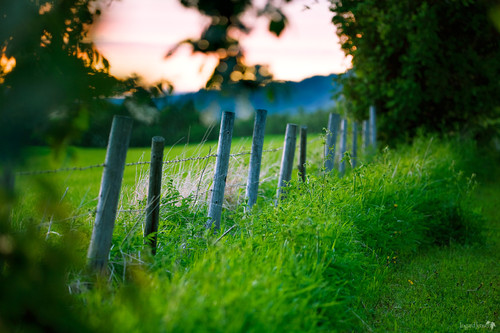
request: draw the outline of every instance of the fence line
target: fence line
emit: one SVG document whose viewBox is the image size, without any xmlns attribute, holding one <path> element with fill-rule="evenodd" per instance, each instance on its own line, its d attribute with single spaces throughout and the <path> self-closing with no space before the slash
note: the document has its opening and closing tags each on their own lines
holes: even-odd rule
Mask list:
<svg viewBox="0 0 500 333">
<path fill-rule="evenodd" d="M 248 184 L 237 182 L 226 185 L 231 157 L 240 164 L 244 160 L 235 157 L 247 155 L 255 156 L 255 152 L 246 151 L 230 154 L 233 127 L 235 114 L 226 110 L 222 117 L 217 154 L 210 154 L 202 156 L 163 161 L 163 138 L 157 137 L 153 138 L 151 161 L 129 163 L 125 163 L 132 124 L 131 118 L 119 116 L 114 117 L 109 139 L 105 163 L 83 167 L 64 168 L 51 170 L 18 172 L 17 175 L 31 175 L 53 173 L 68 171 L 81 171 L 104 166 L 97 209 L 81 216 L 96 215 L 87 256 L 89 268 L 98 273 L 106 273 L 115 221 L 118 212 L 139 213 L 146 216 L 144 236 L 154 255 L 156 247 L 156 234 L 158 227 L 161 202 L 162 165 L 205 160 L 216 157 L 215 172 L 210 190 L 203 193 L 211 193 L 208 209 L 208 220 L 205 225 L 206 229 L 213 227 L 215 233 L 219 231 L 226 188 L 244 188 Z M 136 166 L 138 165 L 151 165 L 147 206 L 143 209 L 119 210 L 121 186 L 125 166 Z M 263 140 L 260 140 L 259 153 L 283 151 L 279 176 L 275 205 L 286 197 L 286 188 L 291 178 L 296 147 L 297 125 L 287 124 L 284 147 L 262 150 Z M 324 166 L 327 173 L 333 169 L 339 125 L 341 122 L 341 137 L 339 149 L 342 155 L 347 149 L 347 119 L 341 119 L 339 114 L 330 114 L 324 152 Z M 375 117 L 375 109 L 371 106 L 369 123 L 371 147 L 376 147 Z M 305 128 L 302 132 L 304 137 L 301 141 L 301 156 L 299 164 L 302 167 L 306 164 L 305 153 Z M 122 243 L 124 243 L 144 218 L 139 218 L 129 231 Z M 338 170 L 341 177 L 345 171 L 345 163 L 340 161 Z M 155 139 L 161 139 L 161 147 L 154 148 Z M 301 168 L 300 172 L 302 179 L 306 181 L 305 170 Z M 353 124 L 353 136 L 357 135 L 356 126 Z M 197 199 L 199 195 L 200 177 L 196 194 Z M 356 140 L 354 139 L 352 150 L 356 151 Z M 51 232 L 50 227 L 53 222 L 51 218 L 47 237 Z M 147 238 L 151 233 L 154 238 Z M 202 171 L 202 178 L 206 167 Z"/>
<path fill-rule="evenodd" d="M 76 171 L 83 171 L 95 168 L 102 168 L 106 166 L 105 162 L 100 164 L 98 164 L 81 167 L 73 167 L 63 168 L 48 170 L 44 170 L 22 171 L 16 172 L 16 175 L 24 176 L 56 173 Z M 181 163 L 191 161 L 203 160 L 215 157 L 217 157 L 217 154 L 210 154 L 205 156 L 180 159 L 169 160 L 161 162 L 165 165 L 170 164 Z M 143 161 L 141 162 L 136 162 L 126 163 L 125 166 L 126 167 L 141 165 L 147 165 L 151 164 L 151 161 Z M 251 153 L 249 150 L 248 151 L 231 154 L 230 153 L 230 157 L 235 157 L 245 155 L 250 155 Z M 269 149 L 261 151 L 264 153 L 280 151 L 284 147 L 280 147 L 276 148 Z"/>
<path fill-rule="evenodd" d="M 46 174 L 63 172 L 74 171 L 82 171 L 95 168 L 105 167 L 105 163 L 101 163 L 101 164 L 92 165 L 83 167 L 72 167 L 49 170 L 45 170 L 23 171 L 16 172 L 16 175 L 33 175 Z"/>
</svg>

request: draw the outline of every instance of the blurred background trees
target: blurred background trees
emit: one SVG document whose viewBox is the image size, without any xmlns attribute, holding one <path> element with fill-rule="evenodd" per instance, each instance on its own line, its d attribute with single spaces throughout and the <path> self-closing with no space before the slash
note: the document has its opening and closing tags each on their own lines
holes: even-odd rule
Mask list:
<svg viewBox="0 0 500 333">
<path fill-rule="evenodd" d="M 34 138 L 57 146 L 65 143 L 69 139 L 78 137 L 87 127 L 92 110 L 91 105 L 95 100 L 123 92 L 125 84 L 108 74 L 109 64 L 97 51 L 87 36 L 88 29 L 100 12 L 97 8 L 95 0 L 58 0 L 54 1 L 34 0 L 5 1 L 0 8 L 0 55 L 2 62 L 0 69 L 0 155 L 2 160 L 17 158 L 27 143 L 32 143 Z"/>
<path fill-rule="evenodd" d="M 418 1 L 360 0 L 332 0 L 333 19 L 345 53 L 352 56 L 353 70 L 341 76 L 341 82 L 344 86 L 343 93 L 357 118 L 366 118 L 369 105 L 376 105 L 379 116 L 379 138 L 386 142 L 412 139 L 419 130 L 447 135 L 458 135 L 488 140 L 500 133 L 500 55 L 500 34 L 489 17 L 496 1 L 486 0 Z"/>
</svg>

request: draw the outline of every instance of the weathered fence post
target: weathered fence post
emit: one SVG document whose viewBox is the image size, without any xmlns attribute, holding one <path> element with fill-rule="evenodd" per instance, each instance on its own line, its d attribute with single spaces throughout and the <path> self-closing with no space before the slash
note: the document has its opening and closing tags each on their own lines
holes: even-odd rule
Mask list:
<svg viewBox="0 0 500 333">
<path fill-rule="evenodd" d="M 209 229 L 214 225 L 214 232 L 220 231 L 220 223 L 222 212 L 222 207 L 224 198 L 224 194 L 228 169 L 233 128 L 235 115 L 234 112 L 224 111 L 222 117 L 219 138 L 215 170 L 211 200 L 208 215 L 209 219 L 206 224 L 206 228 Z"/>
<path fill-rule="evenodd" d="M 362 125 L 362 142 L 363 152 L 366 154 L 368 150 L 369 145 L 370 137 L 368 122 L 367 120 L 363 120 Z"/>
<path fill-rule="evenodd" d="M 327 173 L 332 171 L 334 167 L 335 153 L 335 147 L 337 139 L 338 130 L 340 119 L 340 114 L 329 113 L 329 118 L 327 132 L 325 147 L 325 151 L 324 155 L 325 159 L 324 166 Z"/>
<path fill-rule="evenodd" d="M 299 163 L 298 165 L 299 175 L 302 181 L 305 182 L 306 180 L 306 166 L 307 144 L 307 126 L 301 126 L 300 131 L 299 155 Z"/>
<path fill-rule="evenodd" d="M 88 264 L 91 269 L 98 272 L 103 273 L 107 267 L 109 252 L 111 247 L 112 237 L 116 215 L 125 164 L 126 156 L 133 122 L 131 118 L 122 116 L 114 116 L 110 133 L 101 184 L 96 214 L 96 218 L 87 255 Z"/>
<path fill-rule="evenodd" d="M 293 168 L 293 163 L 296 145 L 296 136 L 297 124 L 287 124 L 283 151 L 280 172 L 277 192 L 277 196 L 276 205 L 278 204 L 279 200 L 283 197 L 284 189 L 288 184 L 290 182 Z"/>
<path fill-rule="evenodd" d="M 370 144 L 372 147 L 372 149 L 376 150 L 376 138 L 377 134 L 376 129 L 376 110 L 374 106 L 370 106 L 369 113 L 369 118 L 370 138 Z"/>
<path fill-rule="evenodd" d="M 249 209 L 251 209 L 257 200 L 257 196 L 259 183 L 261 164 L 264 141 L 264 134 L 267 112 L 266 110 L 258 109 L 255 116 L 253 134 L 251 153 L 249 171 L 246 189 L 246 196 Z"/>
<path fill-rule="evenodd" d="M 151 156 L 151 161 L 149 179 L 148 195 L 146 213 L 144 232 L 145 243 L 151 247 L 152 253 L 154 256 L 156 253 L 157 239 L 157 235 L 159 223 L 160 200 L 161 196 L 162 174 L 164 143 L 164 138 L 159 136 L 152 137 Z"/>
<path fill-rule="evenodd" d="M 357 154 L 358 146 L 357 148 L 358 136 L 358 123 L 355 121 L 353 121 L 352 126 L 352 145 L 351 164 L 352 168 L 355 168 L 357 163 Z"/>
<path fill-rule="evenodd" d="M 347 150 L 347 132 L 348 128 L 347 119 L 342 119 L 341 121 L 341 125 L 340 134 L 341 132 L 340 142 L 339 147 L 340 145 L 340 151 L 339 162 L 340 160 L 339 167 L 339 174 L 341 178 L 344 175 L 345 171 L 345 161 L 342 161 Z"/>
</svg>

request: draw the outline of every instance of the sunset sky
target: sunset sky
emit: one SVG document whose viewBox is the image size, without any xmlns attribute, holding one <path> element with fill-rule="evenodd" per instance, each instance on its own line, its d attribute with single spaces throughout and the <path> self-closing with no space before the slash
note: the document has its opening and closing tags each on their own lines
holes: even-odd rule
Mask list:
<svg viewBox="0 0 500 333">
<path fill-rule="evenodd" d="M 180 49 L 173 58 L 164 59 L 166 52 L 179 41 L 199 36 L 200 32 L 208 24 L 208 19 L 194 10 L 185 9 L 177 0 L 116 0 L 103 7 L 103 14 L 93 29 L 92 37 L 97 47 L 110 62 L 112 74 L 122 77 L 136 73 L 140 75 L 149 83 L 164 80 L 170 81 L 178 92 L 195 91 L 204 86 L 216 63 L 215 59 L 200 55 L 192 55 L 188 48 Z M 296 0 L 291 5 L 287 5 L 284 11 L 289 20 L 289 26 L 279 39 L 268 32 L 266 23 L 263 19 L 256 22 L 255 28 L 250 35 L 242 37 L 241 41 L 248 64 L 268 64 L 275 79 L 296 81 L 315 75 L 324 75 L 343 72 L 350 66 L 350 60 L 345 57 L 339 46 L 334 27 L 331 22 L 332 13 L 328 9 L 328 0 Z"/>
</svg>

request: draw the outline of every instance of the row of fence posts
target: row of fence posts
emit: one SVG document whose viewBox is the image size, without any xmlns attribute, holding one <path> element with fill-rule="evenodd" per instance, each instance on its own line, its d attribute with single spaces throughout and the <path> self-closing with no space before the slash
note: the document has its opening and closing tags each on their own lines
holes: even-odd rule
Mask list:
<svg viewBox="0 0 500 333">
<path fill-rule="evenodd" d="M 100 189 L 95 221 L 87 256 L 89 268 L 98 272 L 104 272 L 107 266 L 112 240 L 126 158 L 132 126 L 132 118 L 115 115 L 111 128 Z M 228 171 L 231 145 L 235 116 L 233 112 L 226 111 L 222 114 L 211 199 L 210 200 L 206 228 L 219 232 L 225 188 Z M 145 243 L 151 247 L 152 253 L 156 254 L 157 236 L 159 225 L 159 211 L 160 205 L 164 142 L 163 137 L 153 137 L 152 141 L 149 183 L 144 232 Z M 257 197 L 264 141 L 264 130 L 268 111 L 259 109 L 255 116 L 250 162 L 245 197 L 247 202 L 246 211 L 250 211 L 256 202 Z M 341 119 L 340 115 L 332 113 L 329 116 L 324 155 L 324 171 L 329 174 L 334 168 L 337 137 L 340 132 L 338 172 L 341 177 L 345 172 L 345 162 L 342 158 L 347 150 L 347 134 L 348 126 L 347 119 Z M 276 197 L 276 206 L 286 195 L 285 190 L 292 176 L 297 137 L 297 125 L 287 123 Z M 371 106 L 368 121 L 364 121 L 362 127 L 363 147 L 365 151 L 376 145 L 376 129 L 375 108 Z M 306 181 L 307 127 L 301 126 L 299 138 L 299 159 L 298 168 L 300 180 Z M 354 121 L 352 125 L 352 138 L 351 165 L 355 168 L 357 157 L 357 125 Z"/>
</svg>

